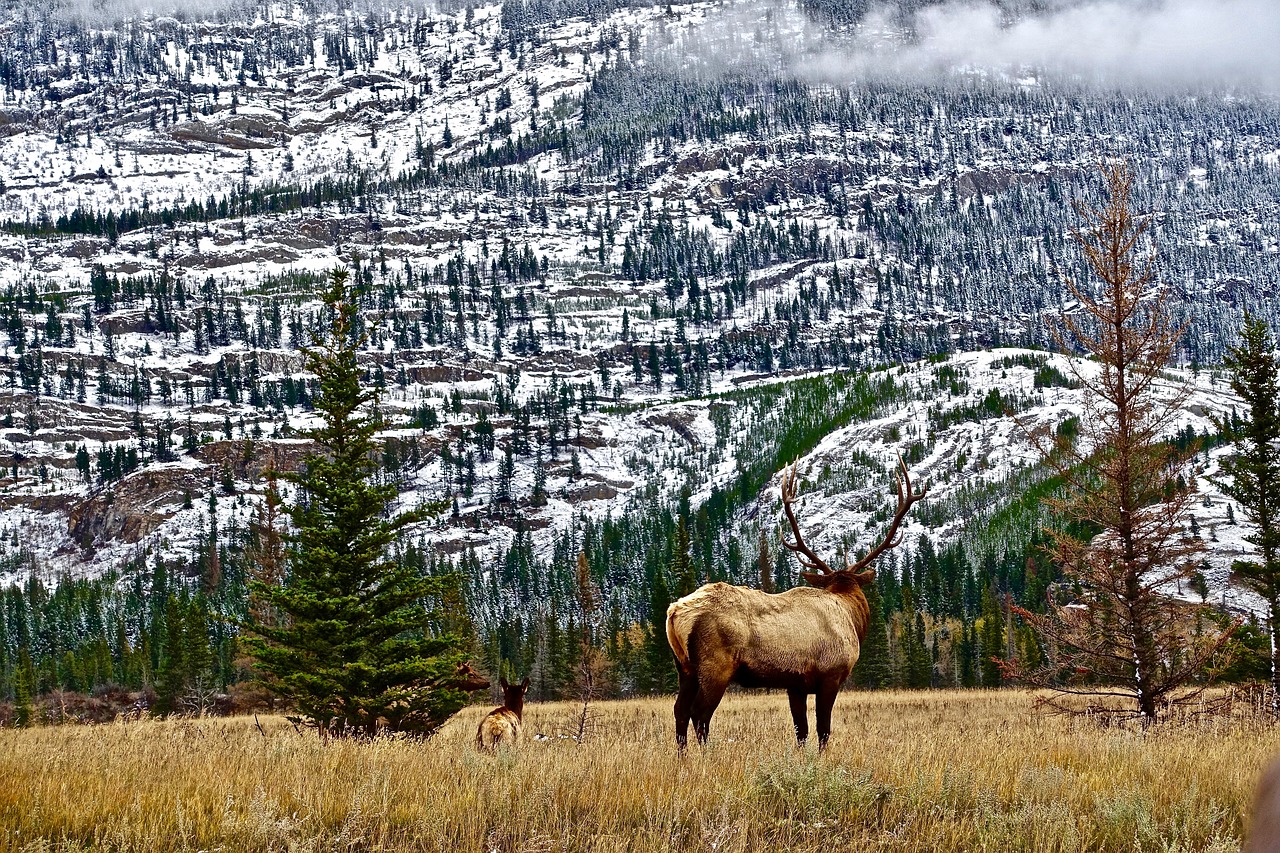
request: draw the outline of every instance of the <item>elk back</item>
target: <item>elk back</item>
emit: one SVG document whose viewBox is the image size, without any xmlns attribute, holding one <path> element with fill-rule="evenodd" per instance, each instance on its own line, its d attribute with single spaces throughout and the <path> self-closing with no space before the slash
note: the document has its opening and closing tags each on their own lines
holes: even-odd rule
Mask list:
<svg viewBox="0 0 1280 853">
<path fill-rule="evenodd" d="M 518 746 L 523 738 L 522 722 L 515 713 L 505 708 L 499 708 L 489 713 L 481 722 L 477 731 L 476 744 L 478 749 L 486 751 L 495 751 L 500 745 L 511 746 Z"/>
<path fill-rule="evenodd" d="M 818 681 L 834 677 L 842 682 L 859 658 L 860 642 L 856 606 L 840 595 L 813 587 L 799 587 L 776 594 L 716 582 L 702 587 L 668 607 L 667 636 L 683 674 L 693 675 L 704 666 L 732 667 L 735 680 L 748 686 L 814 688 Z"/>
</svg>

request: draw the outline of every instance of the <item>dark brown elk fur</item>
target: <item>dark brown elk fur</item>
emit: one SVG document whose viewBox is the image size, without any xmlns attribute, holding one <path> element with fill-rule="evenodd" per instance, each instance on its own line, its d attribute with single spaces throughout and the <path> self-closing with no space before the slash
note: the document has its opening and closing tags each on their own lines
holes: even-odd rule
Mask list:
<svg viewBox="0 0 1280 853">
<path fill-rule="evenodd" d="M 490 686 L 490 681 L 481 675 L 472 668 L 468 661 L 459 665 L 453 678 L 446 683 L 445 687 L 461 690 L 465 692 L 472 692 L 480 690 L 487 690 Z"/>
<path fill-rule="evenodd" d="M 512 747 L 519 746 L 523 739 L 522 716 L 525 695 L 531 681 L 526 677 L 519 685 L 510 685 L 505 678 L 500 679 L 504 697 L 504 705 L 491 711 L 480 723 L 476 737 L 476 745 L 478 750 L 493 752 L 501 745 Z"/>
<path fill-rule="evenodd" d="M 807 695 L 816 695 L 816 719 L 820 748 L 827 746 L 834 700 L 857 660 L 869 620 L 869 605 L 862 587 L 874 582 L 875 571 L 867 567 L 883 552 L 898 545 L 897 532 L 910 507 L 926 493 L 913 491 L 905 464 L 900 463 L 897 511 L 886 537 L 860 561 L 833 572 L 803 541 L 792 507 L 796 492 L 795 465 L 783 478 L 781 502 L 795 540 L 782 543 L 797 554 L 806 571 L 801 575 L 810 585 L 775 594 L 721 583 L 708 584 L 672 604 L 667 611 L 667 637 L 676 659 L 680 685 L 674 709 L 678 747 L 685 748 L 690 718 L 700 744 L 707 741 L 710 720 L 730 683 L 787 690 L 797 739 L 802 746 L 808 737 Z"/>
</svg>

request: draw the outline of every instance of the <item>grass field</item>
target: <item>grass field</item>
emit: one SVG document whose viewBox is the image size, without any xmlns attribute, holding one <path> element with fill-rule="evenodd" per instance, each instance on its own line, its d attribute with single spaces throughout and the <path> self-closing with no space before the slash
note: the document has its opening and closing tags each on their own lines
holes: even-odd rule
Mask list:
<svg viewBox="0 0 1280 853">
<path fill-rule="evenodd" d="M 0 850 L 272 851 L 369 850 L 477 851 L 632 850 L 1078 850 L 1238 850 L 1257 775 L 1280 747 L 1280 730 L 1248 721 L 1168 724 L 1146 734 L 1033 713 L 1025 692 L 954 692 L 844 693 L 837 703 L 831 748 L 825 756 L 795 750 L 784 695 L 728 695 L 712 723 L 712 745 L 681 758 L 674 750 L 670 699 L 601 703 L 596 732 L 583 746 L 564 736 L 575 709 L 562 703 L 526 707 L 526 733 L 551 735 L 512 754 L 479 756 L 471 744 L 483 708 L 468 708 L 431 742 L 323 742 L 277 718 L 263 719 L 261 732 L 250 718 L 130 722 L 103 726 L 0 730 Z"/>
</svg>

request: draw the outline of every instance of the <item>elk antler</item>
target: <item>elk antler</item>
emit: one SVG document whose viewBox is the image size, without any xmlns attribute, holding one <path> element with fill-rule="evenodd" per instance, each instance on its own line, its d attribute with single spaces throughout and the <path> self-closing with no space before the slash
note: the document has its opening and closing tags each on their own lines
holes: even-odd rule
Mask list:
<svg viewBox="0 0 1280 853">
<path fill-rule="evenodd" d="M 795 461 L 783 476 L 781 487 L 781 497 L 784 512 L 795 539 L 795 543 L 787 541 L 785 534 L 782 538 L 782 545 L 796 554 L 801 565 L 807 569 L 820 571 L 825 574 L 832 574 L 832 569 L 811 550 L 805 543 L 792 507 L 796 494 L 796 470 L 799 462 Z"/>
<path fill-rule="evenodd" d="M 927 495 L 927 488 L 915 493 L 905 461 L 899 456 L 899 476 L 896 482 L 898 503 L 892 523 L 884 538 L 866 556 L 854 563 L 847 563 L 846 570 L 852 572 L 861 571 L 871 564 L 880 554 L 897 546 L 901 541 L 898 531 L 912 505 Z M 794 462 L 783 476 L 781 488 L 783 510 L 796 541 L 790 543 L 784 535 L 782 539 L 783 546 L 795 553 L 804 568 L 830 574 L 833 570 L 805 544 L 792 506 L 796 496 L 796 471 L 798 463 Z"/>
<path fill-rule="evenodd" d="M 896 482 L 898 503 L 892 523 L 883 540 L 856 563 L 847 564 L 847 570 L 855 572 L 860 571 L 870 565 L 880 554 L 897 546 L 902 541 L 897 531 L 913 504 L 927 495 L 927 488 L 915 493 L 905 462 L 899 453 L 899 476 Z"/>
</svg>

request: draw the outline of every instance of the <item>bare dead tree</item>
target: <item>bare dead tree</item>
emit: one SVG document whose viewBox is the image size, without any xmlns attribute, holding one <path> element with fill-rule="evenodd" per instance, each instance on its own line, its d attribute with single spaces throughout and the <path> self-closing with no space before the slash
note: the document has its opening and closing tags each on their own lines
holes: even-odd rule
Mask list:
<svg viewBox="0 0 1280 853">
<path fill-rule="evenodd" d="M 216 687 L 202 678 L 196 680 L 179 700 L 179 706 L 185 714 L 194 717 L 202 718 L 213 714 L 216 710 L 218 699 L 222 695 Z"/>
<path fill-rule="evenodd" d="M 605 687 L 610 673 L 610 662 L 604 651 L 596 646 L 593 636 L 593 627 L 600 609 L 599 594 L 591 577 L 589 563 L 585 552 L 580 552 L 577 558 L 575 571 L 576 589 L 582 622 L 579 640 L 580 644 L 580 660 L 575 679 L 581 705 L 574 719 L 571 735 L 577 743 L 582 744 L 594 733 L 598 723 L 598 716 L 592 707 L 592 703 Z"/>
<path fill-rule="evenodd" d="M 1051 532 L 1053 554 L 1066 575 L 1083 591 L 1076 601 L 1050 603 L 1046 614 L 1016 611 L 1036 628 L 1046 647 L 1048 664 L 1022 672 L 1014 662 L 1013 673 L 1032 684 L 1090 697 L 1089 710 L 1137 716 L 1149 724 L 1166 708 L 1195 699 L 1230 632 L 1216 630 L 1197 607 L 1172 597 L 1193 572 L 1203 543 L 1183 531 L 1194 483 L 1188 464 L 1192 451 L 1178 454 L 1165 441 L 1190 390 L 1163 372 L 1187 327 L 1174 323 L 1157 280 L 1153 259 L 1145 243 L 1148 222 L 1134 214 L 1132 198 L 1133 178 L 1125 163 L 1102 166 L 1110 198 L 1100 209 L 1077 206 L 1084 225 L 1071 233 L 1098 284 L 1095 290 L 1064 275 L 1064 285 L 1081 310 L 1064 316 L 1054 334 L 1063 351 L 1079 346 L 1094 357 L 1096 364 L 1073 362 L 1071 368 L 1084 390 L 1081 444 L 1036 435 L 1046 459 L 1066 481 L 1066 494 L 1050 503 L 1063 525 Z"/>
<path fill-rule="evenodd" d="M 277 484 L 277 475 L 273 463 L 266 471 L 267 486 L 263 500 L 257 507 L 249 524 L 249 539 L 245 551 L 249 585 L 248 606 L 250 618 L 249 624 L 272 629 L 284 627 L 286 617 L 262 594 L 265 589 L 280 586 L 284 583 L 287 567 L 281 507 L 283 503 Z M 254 693 L 246 697 L 250 702 L 260 702 L 273 709 L 275 705 L 275 693 L 270 689 L 266 674 L 255 670 L 252 657 L 244 654 L 236 659 L 236 665 L 254 672 Z"/>
</svg>

